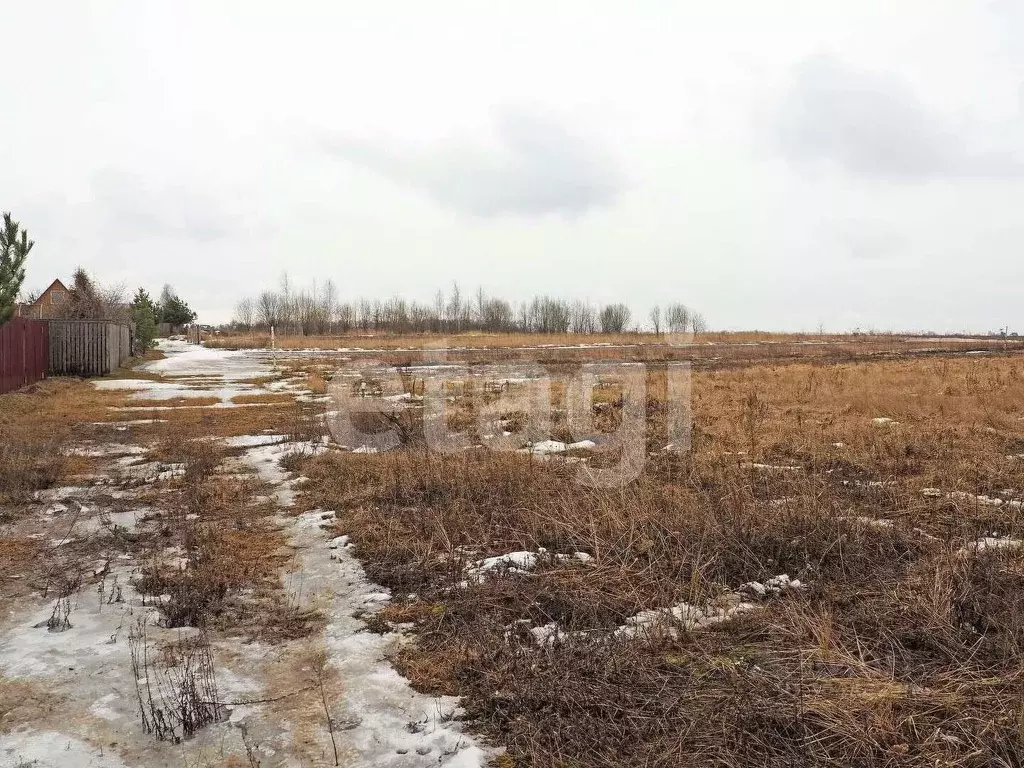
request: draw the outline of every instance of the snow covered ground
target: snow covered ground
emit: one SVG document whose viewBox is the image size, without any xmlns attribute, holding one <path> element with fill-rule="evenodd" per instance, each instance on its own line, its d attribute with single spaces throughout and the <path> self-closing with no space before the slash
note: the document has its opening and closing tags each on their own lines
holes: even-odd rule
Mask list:
<svg viewBox="0 0 1024 768">
<path fill-rule="evenodd" d="M 141 620 L 156 639 L 174 640 L 195 630 L 161 628 L 159 609 L 132 587 L 140 565 L 124 554 L 115 563 L 97 564 L 98 581 L 89 582 L 68 599 L 70 626 L 54 632 L 46 626 L 54 608 L 53 596 L 22 600 L 0 611 L 0 685 L 19 684 L 40 700 L 40 716 L 14 723 L 0 719 L 0 766 L 52 768 L 151 768 L 191 766 L 250 765 L 247 748 L 263 768 L 334 765 L 333 750 L 319 701 L 312 692 L 285 716 L 271 701 L 294 692 L 308 654 L 325 650 L 329 667 L 340 682 L 330 704 L 341 765 L 351 766 L 476 768 L 494 754 L 462 730 L 458 700 L 418 694 L 386 659 L 401 637 L 369 633 L 358 616 L 388 602 L 388 592 L 368 581 L 351 548 L 337 545 L 325 527 L 334 513 L 320 510 L 294 515 L 297 480 L 281 467 L 280 458 L 296 451 L 313 452 L 324 449 L 320 444 L 288 442 L 286 435 L 237 435 L 222 442 L 243 453 L 226 462 L 225 470 L 247 468 L 271 487 L 279 524 L 296 554 L 290 571 L 282 575 L 286 591 L 303 604 L 325 612 L 327 626 L 314 636 L 280 645 L 214 637 L 218 696 L 226 703 L 226 717 L 179 744 L 160 742 L 141 730 L 128 639 L 129 630 Z M 167 357 L 142 367 L 157 378 L 98 382 L 101 389 L 125 388 L 148 400 L 213 396 L 226 404 L 232 395 L 289 390 L 297 397 L 307 393 L 296 387 L 265 388 L 251 382 L 275 376 L 265 357 L 243 351 L 212 350 L 172 340 L 160 346 Z M 145 530 L 151 515 L 138 486 L 114 488 L 107 484 L 69 487 L 40 494 L 41 521 L 62 532 L 72 518 L 65 540 L 117 524 L 130 531 Z M 125 442 L 117 448 L 96 444 L 75 446 L 70 452 L 98 459 L 112 478 L 142 462 L 146 446 Z M 134 508 L 112 515 L 86 502 L 101 492 Z M 304 705 L 312 713 L 306 722 L 297 721 Z M 170 480 L 175 472 L 165 471 L 152 479 Z"/>
</svg>

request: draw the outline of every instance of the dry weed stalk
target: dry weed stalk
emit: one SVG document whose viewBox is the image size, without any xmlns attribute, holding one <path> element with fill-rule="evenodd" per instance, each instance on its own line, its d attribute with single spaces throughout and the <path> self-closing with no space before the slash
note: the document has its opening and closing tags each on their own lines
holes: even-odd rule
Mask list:
<svg viewBox="0 0 1024 768">
<path fill-rule="evenodd" d="M 146 621 L 143 617 L 129 633 L 129 647 L 139 709 L 143 730 L 156 736 L 157 740 L 177 743 L 192 736 L 206 725 L 218 721 L 222 715 L 222 706 L 219 702 L 212 654 L 208 638 L 203 634 L 182 640 L 163 649 L 163 658 L 154 658 L 147 632 Z"/>
<path fill-rule="evenodd" d="M 335 766 L 339 765 L 338 750 L 334 730 L 334 720 L 331 714 L 326 691 L 325 682 L 328 676 L 328 659 L 325 651 L 318 651 L 311 660 L 311 665 L 314 681 L 317 688 L 324 711 L 327 726 L 332 744 Z"/>
</svg>

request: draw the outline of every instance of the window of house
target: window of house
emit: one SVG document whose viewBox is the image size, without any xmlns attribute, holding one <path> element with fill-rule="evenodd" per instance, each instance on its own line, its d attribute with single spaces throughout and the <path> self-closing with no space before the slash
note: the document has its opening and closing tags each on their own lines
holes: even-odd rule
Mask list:
<svg viewBox="0 0 1024 768">
<path fill-rule="evenodd" d="M 63 302 L 65 295 L 65 291 L 55 290 L 50 293 L 52 304 L 58 304 Z"/>
</svg>

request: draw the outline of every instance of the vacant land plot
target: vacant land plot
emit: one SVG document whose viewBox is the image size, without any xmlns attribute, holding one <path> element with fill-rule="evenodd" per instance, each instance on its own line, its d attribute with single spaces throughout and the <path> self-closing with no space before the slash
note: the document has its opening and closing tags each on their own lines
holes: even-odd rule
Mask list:
<svg viewBox="0 0 1024 768">
<path fill-rule="evenodd" d="M 0 454 L 0 739 L 0 764 L 57 765 L 70 755 L 82 765 L 537 765 L 1016 765 L 1024 761 L 1024 687 L 1021 683 L 1024 585 L 1024 375 L 1017 352 L 950 345 L 932 352 L 850 360 L 827 354 L 779 365 L 726 363 L 693 370 L 688 389 L 689 439 L 679 440 L 679 395 L 666 365 L 602 367 L 586 381 L 575 358 L 512 370 L 498 362 L 405 360 L 396 370 L 345 352 L 237 352 L 175 344 L 140 371 L 98 383 L 48 382 L 33 392 L 0 398 L 0 425 L 10 437 Z M 594 483 L 597 472 L 620 466 L 638 436 L 642 462 L 622 483 Z M 630 397 L 638 369 L 647 401 L 638 410 Z"/>
</svg>

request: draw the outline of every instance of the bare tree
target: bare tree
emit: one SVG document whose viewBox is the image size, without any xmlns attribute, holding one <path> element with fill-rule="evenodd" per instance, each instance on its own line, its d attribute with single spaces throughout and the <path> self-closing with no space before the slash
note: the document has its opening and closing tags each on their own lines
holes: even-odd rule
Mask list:
<svg viewBox="0 0 1024 768">
<path fill-rule="evenodd" d="M 666 319 L 669 330 L 673 333 L 686 333 L 691 324 L 691 311 L 687 306 L 681 303 L 673 303 L 668 306 L 666 314 Z"/>
<path fill-rule="evenodd" d="M 323 320 L 326 332 L 333 332 L 338 312 L 338 302 L 337 289 L 334 281 L 329 279 L 325 282 L 322 294 L 322 308 Z"/>
<path fill-rule="evenodd" d="M 251 329 L 253 325 L 255 314 L 255 305 L 253 299 L 246 297 L 239 301 L 236 306 L 234 316 L 234 323 L 240 330 L 247 331 Z"/>
<path fill-rule="evenodd" d="M 661 306 L 655 305 L 650 311 L 649 315 L 654 334 L 660 336 L 661 332 Z"/>
<path fill-rule="evenodd" d="M 265 290 L 259 296 L 257 300 L 257 313 L 261 324 L 267 328 L 280 326 L 280 300 L 278 294 L 273 291 Z"/>
<path fill-rule="evenodd" d="M 585 334 L 594 333 L 597 326 L 596 313 L 594 307 L 582 301 L 574 301 L 571 307 L 571 332 L 579 334 Z"/>
<path fill-rule="evenodd" d="M 443 330 L 444 315 L 445 309 L 445 303 L 443 290 L 438 289 L 434 298 L 434 318 L 434 331 L 439 332 Z"/>
<path fill-rule="evenodd" d="M 457 282 L 453 282 L 451 294 L 448 307 L 448 317 L 450 329 L 458 333 L 461 329 L 462 309 L 461 291 Z"/>
<path fill-rule="evenodd" d="M 619 303 L 614 303 L 602 307 L 599 317 L 602 333 L 621 333 L 625 329 L 629 322 L 631 314 L 629 309 L 625 304 Z"/>
</svg>

